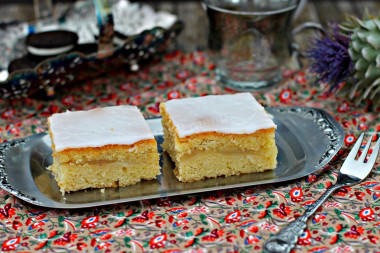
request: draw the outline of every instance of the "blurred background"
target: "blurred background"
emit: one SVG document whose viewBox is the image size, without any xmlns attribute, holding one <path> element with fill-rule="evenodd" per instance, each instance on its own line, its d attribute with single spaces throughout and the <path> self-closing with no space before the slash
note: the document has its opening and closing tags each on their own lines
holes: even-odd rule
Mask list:
<svg viewBox="0 0 380 253">
<path fill-rule="evenodd" d="M 136 1 L 149 4 L 156 10 L 163 10 L 177 15 L 179 19 L 184 22 L 185 27 L 179 36 L 176 40 L 175 45 L 177 49 L 186 51 L 203 50 L 207 48 L 207 21 L 205 13 L 202 8 L 201 1 L 190 0 L 186 1 L 166 1 L 157 0 L 155 1 Z M 339 22 L 344 19 L 343 14 L 346 13 L 352 14 L 358 17 L 362 16 L 366 8 L 373 14 L 378 14 L 380 10 L 380 1 L 376 0 L 302 0 L 300 7 L 296 14 L 294 22 L 295 25 L 308 21 L 312 21 L 320 23 L 324 26 L 330 20 L 335 20 Z M 60 1 L 40 0 L 0 0 L 0 25 L 4 26 L 6 23 L 17 21 L 24 21 L 31 22 L 39 18 L 51 15 L 58 17 L 64 14 L 67 10 L 75 1 L 64 0 Z M 302 40 L 308 36 L 301 36 L 295 39 Z"/>
</svg>

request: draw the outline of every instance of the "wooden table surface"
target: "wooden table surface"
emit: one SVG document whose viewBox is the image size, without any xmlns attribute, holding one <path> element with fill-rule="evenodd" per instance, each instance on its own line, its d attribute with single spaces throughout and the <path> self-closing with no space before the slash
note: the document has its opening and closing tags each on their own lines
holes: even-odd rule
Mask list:
<svg viewBox="0 0 380 253">
<path fill-rule="evenodd" d="M 185 28 L 177 40 L 177 49 L 188 51 L 199 50 L 207 48 L 207 31 L 208 21 L 200 1 L 141 1 L 148 3 L 157 10 L 165 10 L 175 14 L 185 23 Z M 380 1 L 376 0 L 336 0 L 332 1 L 324 0 L 306 0 L 302 10 L 299 11 L 299 15 L 295 18 L 294 23 L 295 26 L 304 22 L 311 21 L 317 22 L 325 25 L 330 20 L 335 20 L 340 21 L 344 19 L 343 14 L 348 13 L 361 17 L 367 7 L 371 14 L 378 15 L 380 10 Z M 0 0 L 0 23 L 17 19 L 19 20 L 32 21 L 36 19 L 33 6 L 33 2 L 16 1 L 16 2 Z M 71 3 L 65 2 L 57 2 L 54 7 L 55 14 L 64 10 Z"/>
</svg>

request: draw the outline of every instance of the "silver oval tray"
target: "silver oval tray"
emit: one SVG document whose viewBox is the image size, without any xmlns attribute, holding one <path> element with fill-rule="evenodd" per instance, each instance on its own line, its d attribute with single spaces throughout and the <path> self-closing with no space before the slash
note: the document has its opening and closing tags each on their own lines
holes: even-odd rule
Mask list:
<svg viewBox="0 0 380 253">
<path fill-rule="evenodd" d="M 220 177 L 192 183 L 185 183 L 179 182 L 173 173 L 173 164 L 166 154 L 162 152 L 160 145 L 163 139 L 161 119 L 151 119 L 147 121 L 157 139 L 161 156 L 160 162 L 163 174 L 156 180 L 144 181 L 132 186 L 115 188 L 82 190 L 77 192 L 67 193 L 63 196 L 59 190 L 57 183 L 51 173 L 45 169 L 53 162 L 50 137 L 45 133 L 34 135 L 29 137 L 0 144 L 0 187 L 26 202 L 41 206 L 56 208 L 82 208 L 162 197 L 241 187 L 280 182 L 301 178 L 325 166 L 341 147 L 344 137 L 343 129 L 332 116 L 322 110 L 313 108 L 291 107 L 289 108 L 267 108 L 277 125 L 276 136 L 276 143 L 279 151 L 277 159 L 279 164 L 274 171 L 270 171 L 229 177 Z"/>
</svg>

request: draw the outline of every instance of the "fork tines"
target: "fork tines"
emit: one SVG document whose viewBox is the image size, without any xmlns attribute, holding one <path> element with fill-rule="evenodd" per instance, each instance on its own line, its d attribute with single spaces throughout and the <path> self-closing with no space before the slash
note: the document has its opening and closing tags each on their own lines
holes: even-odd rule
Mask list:
<svg viewBox="0 0 380 253">
<path fill-rule="evenodd" d="M 356 142 L 354 146 L 349 154 L 346 159 L 351 160 L 349 159 L 354 160 L 360 148 L 365 134 L 363 133 L 362 133 Z M 379 152 L 380 143 L 380 139 L 379 139 L 372 150 L 372 154 L 369 158 L 366 163 L 371 164 L 372 162 L 372 166 L 375 163 L 377 156 Z M 369 149 L 371 145 L 373 135 L 372 134 L 362 153 L 358 159 L 357 161 L 361 163 L 364 162 L 365 159 L 367 155 Z"/>
</svg>

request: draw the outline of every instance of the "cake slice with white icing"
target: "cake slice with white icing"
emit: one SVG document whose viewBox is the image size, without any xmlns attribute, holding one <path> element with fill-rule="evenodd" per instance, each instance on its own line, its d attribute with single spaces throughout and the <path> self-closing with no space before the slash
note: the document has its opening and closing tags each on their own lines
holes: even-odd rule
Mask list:
<svg viewBox="0 0 380 253">
<path fill-rule="evenodd" d="M 49 132 L 52 142 L 54 162 L 49 168 L 53 172 L 62 192 L 75 191 L 88 188 L 99 188 L 123 186 L 134 184 L 144 179 L 148 180 L 156 178 L 160 174 L 159 157 L 157 150 L 157 144 L 151 131 L 137 107 L 133 106 L 112 106 L 87 111 L 67 112 L 52 115 L 48 120 Z"/>
<path fill-rule="evenodd" d="M 276 168 L 277 148 L 275 142 L 275 132 L 276 126 L 265 110 L 250 93 L 240 93 L 232 95 L 215 95 L 202 97 L 171 100 L 160 105 L 165 140 L 162 147 L 170 156 L 176 166 L 175 173 L 180 181 L 188 182 L 195 181 L 210 177 L 238 175 L 246 173 L 259 172 Z"/>
</svg>

